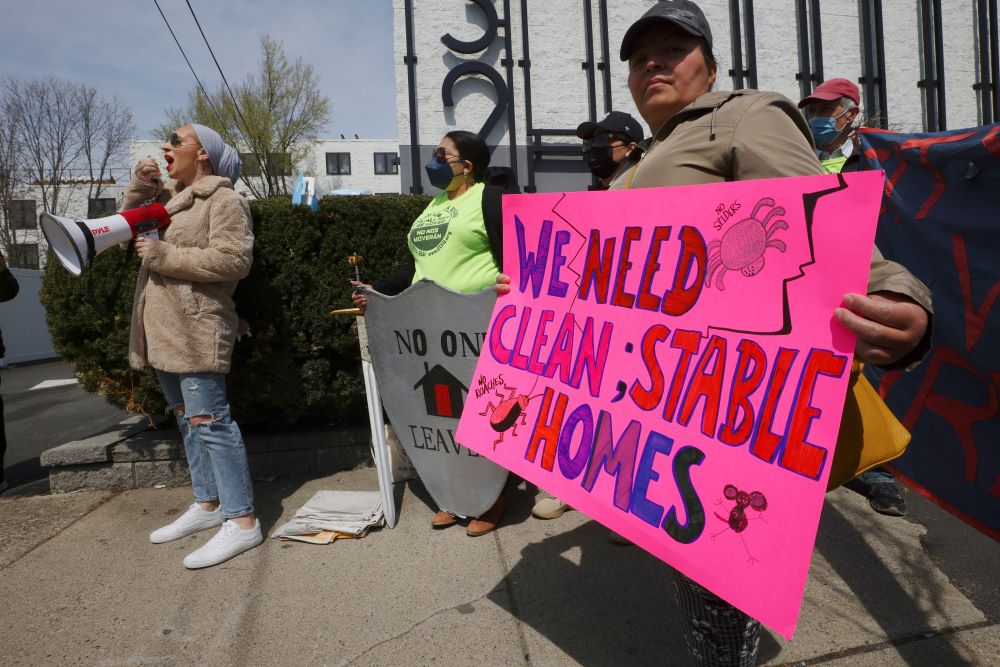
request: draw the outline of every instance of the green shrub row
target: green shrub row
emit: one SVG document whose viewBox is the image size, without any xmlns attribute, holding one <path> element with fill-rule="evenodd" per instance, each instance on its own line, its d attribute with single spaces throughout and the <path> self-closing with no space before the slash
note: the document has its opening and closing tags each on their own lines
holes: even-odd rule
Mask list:
<svg viewBox="0 0 1000 667">
<path fill-rule="evenodd" d="M 429 200 L 429 196 L 377 195 L 323 199 L 317 212 L 291 205 L 287 196 L 251 202 L 255 236 L 254 261 L 250 275 L 241 282 L 234 297 L 240 317 L 250 322 L 252 336 L 237 343 L 229 380 L 229 397 L 235 418 L 242 423 L 282 426 L 308 418 L 343 424 L 366 421 L 367 413 L 354 318 L 329 315 L 332 309 L 351 307 L 349 254 L 363 255 L 362 277 L 371 280 L 391 273 L 407 257 L 405 234 Z M 130 319 L 139 261 L 134 256 L 124 268 L 119 297 L 110 312 L 103 315 L 91 305 L 87 284 L 100 307 L 109 297 L 122 271 L 125 252 L 115 247 L 99 255 L 80 279 L 72 276 L 51 256 L 44 277 L 41 296 L 56 351 L 74 366 L 80 385 L 128 411 L 152 415 L 162 414 L 166 406 L 153 371 L 134 372 L 127 363 Z"/>
</svg>

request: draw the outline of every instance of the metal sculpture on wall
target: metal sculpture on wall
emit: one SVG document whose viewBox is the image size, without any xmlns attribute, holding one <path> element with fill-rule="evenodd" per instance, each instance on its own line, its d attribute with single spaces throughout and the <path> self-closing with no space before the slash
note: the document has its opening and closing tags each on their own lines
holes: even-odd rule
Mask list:
<svg viewBox="0 0 1000 667">
<path fill-rule="evenodd" d="M 507 111 L 507 127 L 510 150 L 510 166 L 517 179 L 516 138 L 512 90 L 513 71 L 509 22 L 509 0 L 504 0 L 504 19 L 500 18 L 491 0 L 470 0 L 482 10 L 486 18 L 486 27 L 481 37 L 471 41 L 461 41 L 449 33 L 441 37 L 442 44 L 453 52 L 464 55 L 471 55 L 485 50 L 496 40 L 500 28 L 504 28 L 504 56 L 500 63 L 506 70 L 506 81 L 494 67 L 482 61 L 462 61 L 449 71 L 442 84 L 442 101 L 445 107 L 455 107 L 453 90 L 460 78 L 467 75 L 480 75 L 490 82 L 496 93 L 495 106 L 477 133 L 485 141 Z"/>
<path fill-rule="evenodd" d="M 490 81 L 497 93 L 497 100 L 493 110 L 479 130 L 478 135 L 485 140 L 501 118 L 508 105 L 509 90 L 498 72 L 490 66 L 482 62 L 476 61 L 467 61 L 453 67 L 446 76 L 442 85 L 442 100 L 445 107 L 454 107 L 453 89 L 459 78 L 465 75 L 480 74 Z"/>
</svg>

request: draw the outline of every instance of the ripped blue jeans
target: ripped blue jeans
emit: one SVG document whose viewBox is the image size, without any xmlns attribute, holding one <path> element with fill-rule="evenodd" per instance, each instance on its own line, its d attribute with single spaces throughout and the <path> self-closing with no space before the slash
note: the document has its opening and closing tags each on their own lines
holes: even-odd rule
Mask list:
<svg viewBox="0 0 1000 667">
<path fill-rule="evenodd" d="M 238 425 L 232 419 L 226 393 L 226 376 L 218 373 L 173 373 L 155 370 L 169 406 L 176 411 L 176 407 L 183 407 L 184 414 L 177 417 L 186 453 L 196 502 L 219 502 L 225 518 L 239 517 L 253 512 L 253 490 L 245 446 Z M 211 417 L 211 422 L 191 423 L 191 417 Z"/>
</svg>

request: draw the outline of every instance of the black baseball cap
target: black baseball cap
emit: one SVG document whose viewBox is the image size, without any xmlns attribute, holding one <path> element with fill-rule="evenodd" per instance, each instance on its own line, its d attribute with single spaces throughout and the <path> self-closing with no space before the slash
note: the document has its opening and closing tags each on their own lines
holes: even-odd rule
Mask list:
<svg viewBox="0 0 1000 667">
<path fill-rule="evenodd" d="M 603 119 L 597 122 L 584 122 L 577 127 L 576 134 L 581 139 L 590 139 L 600 132 L 607 131 L 624 136 L 637 143 L 642 141 L 644 134 L 641 125 L 629 114 L 618 111 L 612 111 Z"/>
<path fill-rule="evenodd" d="M 712 35 L 709 24 L 700 7 L 694 2 L 690 0 L 660 0 L 628 28 L 623 39 L 620 50 L 620 58 L 623 62 L 628 60 L 635 45 L 642 33 L 650 26 L 659 23 L 672 23 L 693 36 L 705 39 L 710 49 L 713 45 Z"/>
</svg>

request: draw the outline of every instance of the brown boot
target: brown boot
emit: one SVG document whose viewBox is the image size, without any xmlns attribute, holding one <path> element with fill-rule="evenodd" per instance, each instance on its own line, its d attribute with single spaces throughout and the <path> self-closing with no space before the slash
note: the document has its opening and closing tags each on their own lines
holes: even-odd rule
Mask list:
<svg viewBox="0 0 1000 667">
<path fill-rule="evenodd" d="M 444 528 L 453 525 L 458 521 L 457 517 L 445 511 L 440 510 L 432 517 L 431 524 L 433 528 Z"/>
<path fill-rule="evenodd" d="M 491 508 L 481 516 L 470 521 L 466 531 L 468 536 L 477 537 L 494 531 L 497 527 L 500 519 L 506 508 L 506 494 L 502 493 Z"/>
</svg>

